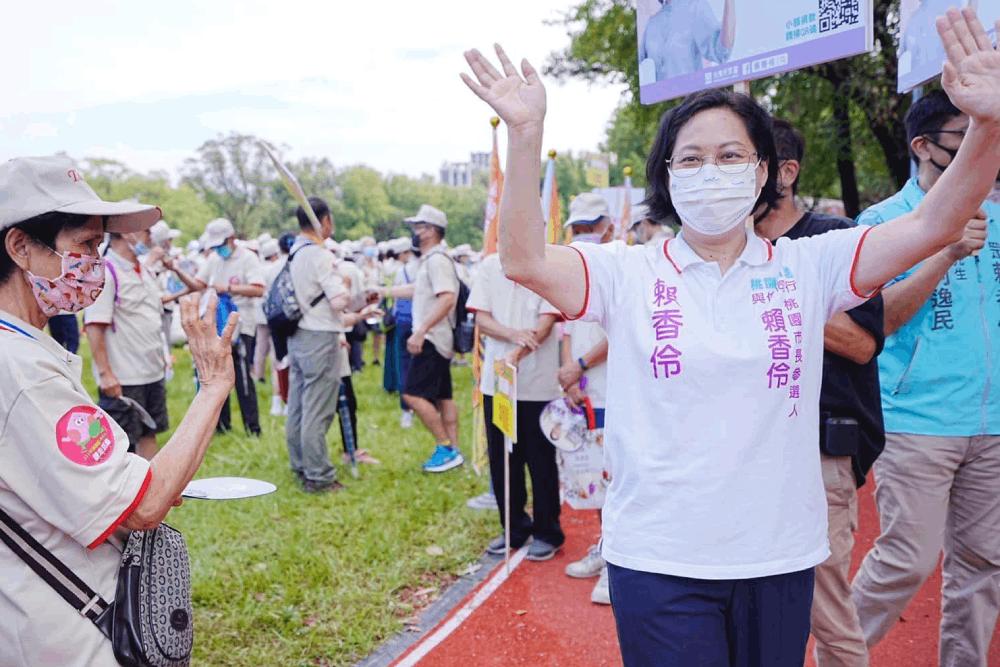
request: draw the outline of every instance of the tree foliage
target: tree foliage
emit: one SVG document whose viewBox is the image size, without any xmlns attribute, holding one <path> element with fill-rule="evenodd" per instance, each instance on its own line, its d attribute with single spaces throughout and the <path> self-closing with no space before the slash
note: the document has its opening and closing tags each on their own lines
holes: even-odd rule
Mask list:
<svg viewBox="0 0 1000 667">
<path fill-rule="evenodd" d="M 874 52 L 754 82 L 751 92 L 777 116 L 785 118 L 801 129 L 807 140 L 807 163 L 801 184 L 804 195 L 843 196 L 853 214 L 857 207 L 880 198 L 902 184 L 910 174 L 903 119 L 909 104 L 909 96 L 896 95 L 899 0 L 875 0 Z M 623 85 L 622 100 L 610 120 L 602 149 L 617 156 L 612 172 L 612 183 L 621 183 L 623 166 L 632 165 L 636 186 L 644 183 L 645 162 L 662 113 L 680 101 L 646 106 L 640 104 L 634 0 L 580 0 L 557 21 L 567 29 L 571 40 L 566 48 L 551 55 L 544 68 L 546 74 L 562 79 L 570 78 Z"/>
</svg>

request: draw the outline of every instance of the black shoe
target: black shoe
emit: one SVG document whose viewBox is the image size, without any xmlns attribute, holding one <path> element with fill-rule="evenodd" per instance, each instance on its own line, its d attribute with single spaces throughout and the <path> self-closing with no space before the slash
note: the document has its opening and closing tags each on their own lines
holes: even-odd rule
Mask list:
<svg viewBox="0 0 1000 667">
<path fill-rule="evenodd" d="M 493 555 L 504 555 L 506 551 L 505 539 L 505 535 L 501 535 L 490 542 L 486 549 L 486 553 Z M 510 547 L 512 551 L 521 548 L 526 542 L 526 540 L 518 541 L 512 537 Z"/>
<path fill-rule="evenodd" d="M 529 547 L 526 558 L 532 561 L 545 561 L 551 559 L 562 546 L 554 546 L 540 539 L 534 539 Z"/>
<path fill-rule="evenodd" d="M 319 482 L 311 480 L 305 480 L 303 483 L 303 490 L 307 493 L 315 494 L 335 492 L 345 488 L 343 484 L 336 480 L 329 482 Z"/>
</svg>

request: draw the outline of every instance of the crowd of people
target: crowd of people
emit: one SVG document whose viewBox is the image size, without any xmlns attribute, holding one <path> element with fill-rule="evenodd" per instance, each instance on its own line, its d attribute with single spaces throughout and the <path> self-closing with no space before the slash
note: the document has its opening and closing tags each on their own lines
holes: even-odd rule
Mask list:
<svg viewBox="0 0 1000 667">
<path fill-rule="evenodd" d="M 452 368 L 469 362 L 461 339 L 465 315 L 479 331 L 478 367 L 491 490 L 469 501 L 511 527 L 485 547 L 490 554 L 526 546 L 528 561 L 551 560 L 566 541 L 560 520 L 565 487 L 554 442 L 541 426 L 545 407 L 562 401 L 604 438 L 602 538 L 565 566 L 566 576 L 597 579 L 590 599 L 613 608 L 624 662 L 630 665 L 802 665 L 811 632 L 819 667 L 869 665 L 869 649 L 886 636 L 944 553 L 940 663 L 949 666 L 984 666 L 1000 609 L 1000 405 L 991 393 L 1000 383 L 1000 60 L 973 13 L 950 12 L 940 31 L 949 56 L 942 87 L 915 102 L 904 121 L 917 172 L 898 194 L 864 211 L 856 222 L 807 210 L 796 195 L 807 157 L 802 134 L 748 97 L 720 90 L 696 94 L 664 115 L 649 158 L 647 199 L 619 222 L 596 191 L 576 194 L 564 224 L 572 243 L 545 246 L 538 195 L 545 90 L 530 63 L 516 68 L 498 46 L 499 70 L 475 50 L 466 54 L 474 75 L 464 80 L 507 123 L 509 143 L 496 255 L 448 245 L 448 215 L 427 203 L 405 221 L 409 236 L 336 242 L 331 206 L 317 196 L 295 212 L 296 229 L 243 239 L 231 220 L 215 219 L 185 247 L 154 205 L 101 201 L 68 158 L 18 158 L 0 166 L 0 406 L 0 508 L 107 599 L 113 598 L 123 531 L 157 527 L 195 474 L 214 433 L 233 431 L 229 396 L 234 389 L 246 438 L 261 436 L 258 388 L 271 384 L 270 415 L 284 420 L 289 468 L 306 494 L 341 490 L 327 435 L 338 417 L 345 463 L 377 465 L 358 426 L 353 375 L 370 363 L 381 368 L 384 391 L 399 394 L 399 426 L 410 429 L 416 416 L 429 435 L 426 473 L 445 473 L 465 464 Z M 0 664 L 114 664 L 111 648 L 84 612 L 62 605 L 18 554 L 0 550 Z M 166 402 L 176 342 L 189 347 L 199 394 L 167 443 L 157 441 L 172 426 Z M 858 519 L 857 491 L 874 469 L 881 534 L 852 581 L 849 569 Z M 517 433 L 504 479 L 505 436 L 493 422 L 498 361 L 518 367 Z M 296 301 L 295 326 L 281 332 L 267 314 L 272 301 Z M 79 322 L 92 356 L 97 400 L 83 389 Z"/>
</svg>

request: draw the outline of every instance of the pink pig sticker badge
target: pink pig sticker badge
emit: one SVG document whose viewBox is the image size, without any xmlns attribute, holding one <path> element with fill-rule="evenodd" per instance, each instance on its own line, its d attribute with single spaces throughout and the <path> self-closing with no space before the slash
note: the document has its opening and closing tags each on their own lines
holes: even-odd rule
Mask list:
<svg viewBox="0 0 1000 667">
<path fill-rule="evenodd" d="M 115 440 L 111 425 L 106 414 L 96 407 L 80 405 L 67 411 L 58 421 L 56 427 L 57 444 L 61 453 L 72 462 L 87 467 L 99 465 L 109 459 L 114 450 Z"/>
</svg>

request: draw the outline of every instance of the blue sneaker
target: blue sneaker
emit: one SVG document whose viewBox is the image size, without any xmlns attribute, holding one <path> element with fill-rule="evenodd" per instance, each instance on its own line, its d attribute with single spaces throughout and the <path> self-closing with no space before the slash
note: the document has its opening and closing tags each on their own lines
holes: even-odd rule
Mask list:
<svg viewBox="0 0 1000 667">
<path fill-rule="evenodd" d="M 422 466 L 424 472 L 437 473 L 444 472 L 462 465 L 464 463 L 464 459 L 460 452 L 453 447 L 441 445 L 437 445 L 432 456 Z"/>
</svg>

